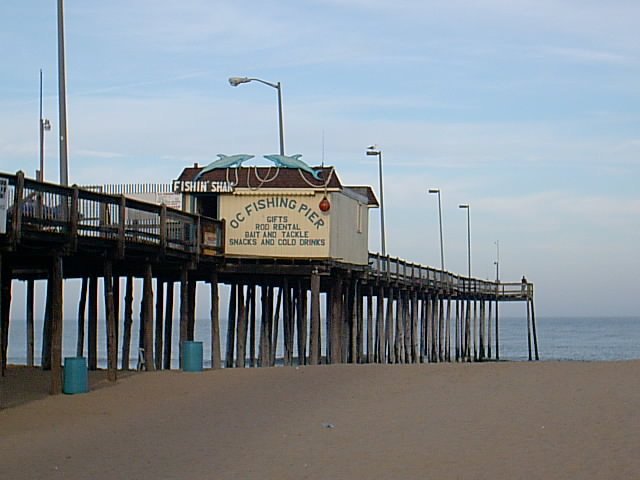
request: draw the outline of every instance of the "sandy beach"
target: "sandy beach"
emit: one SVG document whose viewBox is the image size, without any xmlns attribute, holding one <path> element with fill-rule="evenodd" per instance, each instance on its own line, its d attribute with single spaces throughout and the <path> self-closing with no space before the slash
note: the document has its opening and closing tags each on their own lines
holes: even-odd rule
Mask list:
<svg viewBox="0 0 640 480">
<path fill-rule="evenodd" d="M 636 479 L 640 471 L 640 361 L 604 363 L 506 363 L 393 366 L 334 366 L 206 371 L 202 373 L 161 372 L 130 375 L 111 386 L 98 374 L 92 377 L 92 390 L 89 394 L 48 397 L 37 391 L 42 379 L 40 370 L 23 368 L 8 374 L 28 385 L 31 377 L 32 391 L 16 400 L 14 379 L 3 380 L 3 402 L 14 405 L 0 411 L 0 479 L 117 479 L 414 479 Z"/>
</svg>

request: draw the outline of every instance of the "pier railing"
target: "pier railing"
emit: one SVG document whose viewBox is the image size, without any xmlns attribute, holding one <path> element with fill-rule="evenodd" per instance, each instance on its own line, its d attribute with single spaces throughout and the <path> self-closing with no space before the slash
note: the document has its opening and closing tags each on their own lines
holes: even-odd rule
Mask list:
<svg viewBox="0 0 640 480">
<path fill-rule="evenodd" d="M 394 281 L 410 285 L 415 283 L 454 294 L 469 294 L 486 297 L 495 296 L 502 300 L 520 300 L 533 297 L 533 284 L 529 282 L 524 283 L 520 282 L 505 283 L 478 279 L 453 274 L 449 272 L 405 261 L 401 259 L 369 252 L 369 262 L 370 274 L 389 281 Z"/>
<path fill-rule="evenodd" d="M 223 253 L 224 225 L 222 221 L 187 213 L 160 205 L 148 203 L 118 195 L 111 195 L 99 193 L 77 187 L 65 187 L 54 184 L 40 182 L 25 178 L 21 171 L 14 175 L 0 173 L 0 178 L 8 181 L 7 235 L 15 245 L 24 238 L 35 237 L 47 237 L 54 241 L 58 238 L 76 248 L 79 239 L 94 239 L 114 243 L 122 254 L 126 245 L 151 246 L 165 251 L 169 250 L 193 254 L 216 255 Z"/>
</svg>

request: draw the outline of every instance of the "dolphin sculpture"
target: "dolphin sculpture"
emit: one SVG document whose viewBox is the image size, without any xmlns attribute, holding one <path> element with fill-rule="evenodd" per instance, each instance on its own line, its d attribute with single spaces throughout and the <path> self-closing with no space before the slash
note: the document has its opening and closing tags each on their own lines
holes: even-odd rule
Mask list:
<svg viewBox="0 0 640 480">
<path fill-rule="evenodd" d="M 275 154 L 270 155 L 264 155 L 264 158 L 273 162 L 276 166 L 280 167 L 289 168 L 296 168 L 304 171 L 312 175 L 313 178 L 317 180 L 322 180 L 321 176 L 320 178 L 321 169 L 313 170 L 309 165 L 304 162 L 300 160 L 301 154 L 295 154 L 290 156 Z"/>
<path fill-rule="evenodd" d="M 231 155 L 217 154 L 219 159 L 211 163 L 205 167 L 198 173 L 194 179 L 195 182 L 200 178 L 207 173 L 216 169 L 223 169 L 233 167 L 240 167 L 242 163 L 254 157 L 254 155 L 242 154 Z"/>
</svg>

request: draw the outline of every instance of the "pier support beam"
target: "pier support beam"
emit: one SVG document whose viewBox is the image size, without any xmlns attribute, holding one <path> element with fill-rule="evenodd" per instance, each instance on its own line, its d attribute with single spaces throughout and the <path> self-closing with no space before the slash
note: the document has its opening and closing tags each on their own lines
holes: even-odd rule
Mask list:
<svg viewBox="0 0 640 480">
<path fill-rule="evenodd" d="M 84 355 L 85 327 L 86 323 L 86 307 L 88 291 L 88 278 L 83 276 L 78 307 L 77 330 L 76 355 L 78 357 L 83 357 Z"/>
<path fill-rule="evenodd" d="M 116 321 L 114 304 L 113 285 L 113 271 L 112 260 L 106 259 L 104 266 L 104 291 L 106 330 L 107 334 L 107 372 L 108 380 L 113 382 L 117 380 L 117 344 Z"/>
<path fill-rule="evenodd" d="M 398 292 L 396 301 L 395 324 L 395 362 L 401 364 L 405 363 L 405 346 L 404 341 L 405 337 L 404 326 L 405 321 L 404 314 L 404 292 L 401 288 Z"/>
<path fill-rule="evenodd" d="M 161 370 L 163 367 L 163 343 L 164 317 L 163 313 L 164 303 L 164 283 L 160 278 L 156 278 L 156 303 L 155 326 L 155 347 L 154 349 L 155 365 L 156 370 Z"/>
<path fill-rule="evenodd" d="M 366 348 L 366 363 L 373 363 L 375 360 L 375 352 L 376 350 L 374 342 L 374 323 L 373 300 L 373 287 L 369 286 L 367 290 L 366 302 L 367 308 L 367 321 Z"/>
<path fill-rule="evenodd" d="M 62 349 L 63 327 L 63 281 L 62 258 L 56 255 L 53 259 L 49 277 L 51 297 L 51 311 L 50 311 L 52 339 L 51 344 L 51 376 L 50 393 L 54 395 L 62 393 Z"/>
<path fill-rule="evenodd" d="M 428 300 L 425 292 L 420 292 L 420 302 L 421 306 L 420 311 L 420 338 L 419 359 L 420 363 L 424 363 L 427 361 L 426 354 L 427 312 Z"/>
<path fill-rule="evenodd" d="M 234 364 L 234 346 L 235 342 L 236 320 L 237 293 L 238 287 L 236 284 L 232 284 L 229 299 L 227 330 L 227 336 L 225 362 L 226 368 L 233 368 Z"/>
<path fill-rule="evenodd" d="M 489 299 L 487 302 L 488 311 L 487 316 L 487 355 L 490 360 L 492 357 L 492 306 L 493 302 Z"/>
<path fill-rule="evenodd" d="M 249 322 L 249 367 L 256 367 L 256 319 L 257 315 L 256 308 L 256 285 L 252 283 L 249 287 L 248 297 L 247 299 Z"/>
<path fill-rule="evenodd" d="M 449 362 L 451 361 L 451 352 L 450 343 L 451 331 L 450 333 L 451 327 L 451 297 L 447 297 L 447 309 L 446 313 L 445 336 L 445 351 L 446 361 Z"/>
<path fill-rule="evenodd" d="M 259 347 L 258 358 L 258 367 L 266 367 L 271 365 L 271 336 L 272 314 L 273 306 L 272 287 L 261 285 L 261 321 Z"/>
<path fill-rule="evenodd" d="M 172 346 L 173 334 L 174 285 L 173 279 L 166 281 L 167 286 L 166 287 L 165 314 L 164 337 L 163 368 L 168 370 L 171 369 Z"/>
<path fill-rule="evenodd" d="M 377 349 L 376 356 L 376 361 L 379 363 L 386 363 L 386 341 L 384 315 L 385 315 L 384 304 L 384 286 L 379 286 L 377 290 L 376 307 L 376 345 Z"/>
<path fill-rule="evenodd" d="M 126 278 L 124 315 L 122 351 L 121 366 L 122 370 L 129 370 L 130 366 L 130 356 L 131 338 L 133 319 L 133 277 L 129 275 Z"/>
<path fill-rule="evenodd" d="M 496 360 L 500 360 L 499 345 L 500 347 L 499 338 L 499 302 L 498 297 L 496 294 L 495 305 L 495 354 Z"/>
<path fill-rule="evenodd" d="M 283 329 L 284 353 L 283 362 L 284 366 L 288 366 L 292 364 L 293 354 L 293 344 L 294 336 L 293 319 L 295 312 L 292 306 L 292 292 L 287 279 L 285 276 L 284 280 L 283 291 Z"/>
<path fill-rule="evenodd" d="M 533 298 L 528 298 L 526 302 L 527 314 L 527 320 L 528 352 L 528 360 L 530 361 L 534 359 L 539 360 L 538 348 L 537 341 L 537 336 L 535 322 L 535 315 L 533 303 Z M 532 352 L 532 342 L 533 344 L 533 350 Z"/>
<path fill-rule="evenodd" d="M 114 275 L 112 284 L 113 286 L 113 297 L 114 301 L 113 303 L 114 307 L 115 329 L 116 339 L 117 339 L 116 343 L 119 349 L 118 341 L 120 333 L 120 278 L 118 275 Z M 117 353 L 116 356 L 117 359 Z"/>
<path fill-rule="evenodd" d="M 26 317 L 26 343 L 27 355 L 26 362 L 28 367 L 33 367 L 34 363 L 34 307 L 35 281 L 31 279 L 27 281 Z"/>
<path fill-rule="evenodd" d="M 342 362 L 342 340 L 343 306 L 343 279 L 338 277 L 333 280 L 331 287 L 331 308 L 329 320 L 330 339 L 328 363 L 334 364 Z"/>
<path fill-rule="evenodd" d="M 535 360 L 538 361 L 539 359 L 538 345 L 536 327 L 535 316 L 534 303 L 533 298 L 529 298 L 529 305 L 531 313 L 532 329 L 534 346 Z"/>
<path fill-rule="evenodd" d="M 471 344 L 472 337 L 471 336 L 471 300 L 466 300 L 465 305 L 464 333 L 464 359 L 467 361 L 471 361 L 472 357 Z"/>
<path fill-rule="evenodd" d="M 212 273 L 209 280 L 210 286 L 211 308 L 210 314 L 211 328 L 211 369 L 219 369 L 222 367 L 221 360 L 220 332 L 219 323 L 219 304 L 218 281 L 218 277 L 216 273 Z"/>
<path fill-rule="evenodd" d="M 144 321 L 144 357 L 146 369 L 149 371 L 155 370 L 154 356 L 153 313 L 154 315 L 153 304 L 152 268 L 151 263 L 147 263 L 145 266 L 143 285 Z"/>
<path fill-rule="evenodd" d="M 395 349 L 393 339 L 393 312 L 394 294 L 394 290 L 391 286 L 388 291 L 386 306 L 385 331 L 386 357 L 386 363 L 390 363 L 392 364 L 396 362 Z"/>
<path fill-rule="evenodd" d="M 8 337 L 10 313 L 11 293 L 11 276 L 9 270 L 3 264 L 3 259 L 0 253 L 0 376 L 5 376 L 5 372 L 7 364 Z"/>
<path fill-rule="evenodd" d="M 92 275 L 89 280 L 89 303 L 87 324 L 88 348 L 88 370 L 97 370 L 97 331 L 98 325 L 97 321 L 98 311 L 98 281 L 97 276 Z"/>
<path fill-rule="evenodd" d="M 419 337 L 419 313 L 418 315 L 419 307 L 418 296 L 416 290 L 411 290 L 409 300 L 410 304 L 411 338 L 411 359 L 412 363 L 419 363 L 420 359 Z"/>
<path fill-rule="evenodd" d="M 245 289 L 244 285 L 238 285 L 237 292 L 237 329 L 236 352 L 236 357 L 235 368 L 244 368 L 246 360 L 247 325 L 247 306 L 245 302 Z M 247 301 L 249 297 L 247 293 Z"/>
<path fill-rule="evenodd" d="M 183 344 L 188 338 L 188 328 L 189 316 L 188 307 L 189 303 L 188 282 L 188 271 L 185 265 L 183 266 L 180 273 L 180 315 L 179 338 L 179 364 L 181 369 L 183 365 Z"/>
<path fill-rule="evenodd" d="M 460 305 L 461 303 L 459 299 L 456 299 L 455 302 L 456 311 L 455 315 L 455 360 L 457 363 L 460 359 L 461 347 L 460 349 L 461 344 L 460 339 L 460 324 L 461 318 L 460 313 L 461 309 Z"/>
<path fill-rule="evenodd" d="M 47 279 L 45 299 L 45 308 L 43 325 L 41 355 L 41 365 L 43 370 L 51 370 L 51 304 L 52 296 L 51 285 Z"/>
<path fill-rule="evenodd" d="M 301 281 L 298 281 L 297 285 L 296 306 L 296 312 L 297 346 L 298 364 L 303 365 L 307 364 L 307 324 L 307 293 L 306 288 L 304 288 Z"/>
<path fill-rule="evenodd" d="M 192 341 L 194 340 L 195 329 L 196 311 L 197 282 L 197 280 L 193 278 L 188 278 L 188 315 L 187 336 L 187 340 Z"/>
<path fill-rule="evenodd" d="M 283 300 L 283 291 L 282 287 L 278 287 L 278 295 L 276 300 L 276 304 L 273 317 L 271 351 L 271 366 L 275 366 L 277 353 L 279 330 L 279 322 L 282 302 Z"/>
<path fill-rule="evenodd" d="M 320 345 L 320 330 L 321 326 L 320 321 L 320 277 L 317 269 L 313 269 L 310 280 L 311 296 L 310 343 L 310 354 L 309 363 L 312 365 L 318 365 L 320 362 L 320 356 L 321 352 Z"/>
<path fill-rule="evenodd" d="M 357 363 L 358 351 L 358 317 L 357 312 L 358 284 L 357 279 L 353 279 L 349 282 L 349 286 L 346 290 L 347 300 L 345 324 L 348 328 L 345 339 L 346 349 L 345 347 L 346 356 L 345 360 L 351 363 Z"/>
</svg>

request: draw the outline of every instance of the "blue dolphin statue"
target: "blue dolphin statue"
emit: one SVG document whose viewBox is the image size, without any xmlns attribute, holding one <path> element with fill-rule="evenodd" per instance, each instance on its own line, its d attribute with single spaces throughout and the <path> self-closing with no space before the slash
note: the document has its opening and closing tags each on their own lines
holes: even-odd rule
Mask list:
<svg viewBox="0 0 640 480">
<path fill-rule="evenodd" d="M 270 155 L 264 155 L 264 158 L 273 162 L 276 166 L 280 167 L 289 168 L 296 168 L 304 171 L 312 175 L 313 178 L 317 180 L 322 180 L 321 176 L 320 178 L 321 169 L 313 170 L 309 165 L 304 162 L 300 160 L 301 154 L 295 154 L 290 156 L 275 154 Z"/>
<path fill-rule="evenodd" d="M 242 163 L 254 157 L 254 155 L 242 154 L 231 155 L 217 154 L 219 159 L 211 163 L 202 169 L 193 180 L 196 181 L 200 178 L 207 173 L 216 169 L 223 169 L 231 167 L 240 167 Z"/>
</svg>

